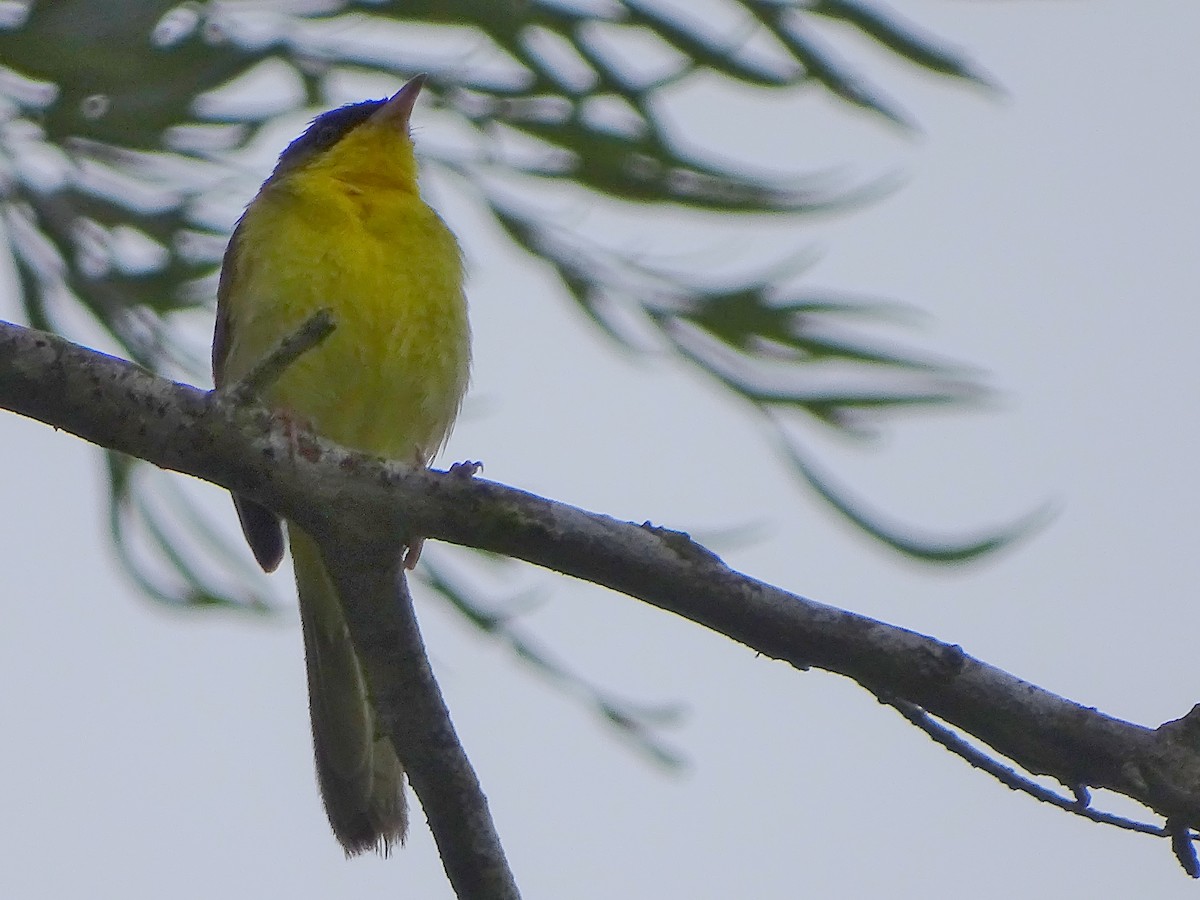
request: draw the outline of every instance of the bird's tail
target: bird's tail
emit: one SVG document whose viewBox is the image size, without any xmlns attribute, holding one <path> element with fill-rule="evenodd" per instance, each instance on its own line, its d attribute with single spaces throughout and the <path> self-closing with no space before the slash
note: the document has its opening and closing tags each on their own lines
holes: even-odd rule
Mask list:
<svg viewBox="0 0 1200 900">
<path fill-rule="evenodd" d="M 316 770 L 324 804 L 332 829 L 349 857 L 373 848 L 386 855 L 393 843 L 404 841 L 407 821 L 402 768 L 388 736 L 380 730 L 364 677 L 348 633 L 341 604 L 323 564 L 316 542 L 295 525 L 289 525 L 289 537 L 296 576 L 303 631 Z"/>
</svg>

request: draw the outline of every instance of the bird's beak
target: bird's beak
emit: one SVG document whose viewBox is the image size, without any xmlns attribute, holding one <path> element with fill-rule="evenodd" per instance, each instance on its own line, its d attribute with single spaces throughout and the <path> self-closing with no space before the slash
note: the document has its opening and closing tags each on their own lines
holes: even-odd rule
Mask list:
<svg viewBox="0 0 1200 900">
<path fill-rule="evenodd" d="M 383 124 L 389 125 L 407 133 L 409 128 L 409 120 L 417 98 L 428 77 L 424 74 L 418 74 L 407 83 L 381 107 L 372 114 L 371 120 Z"/>
</svg>

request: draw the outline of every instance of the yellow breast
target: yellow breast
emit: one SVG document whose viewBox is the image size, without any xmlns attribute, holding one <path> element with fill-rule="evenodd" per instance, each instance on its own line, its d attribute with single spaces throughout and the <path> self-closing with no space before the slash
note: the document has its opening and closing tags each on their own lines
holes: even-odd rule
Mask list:
<svg viewBox="0 0 1200 900">
<path fill-rule="evenodd" d="M 372 453 L 408 461 L 428 461 L 445 440 L 465 392 L 469 363 L 469 339 L 460 252 L 451 232 L 417 194 L 412 167 L 387 168 L 387 153 L 411 153 L 411 147 L 372 146 L 377 136 L 367 133 L 355 142 L 348 138 L 321 163 L 268 181 L 240 222 L 231 256 L 232 270 L 224 299 L 229 319 L 229 345 L 222 374 L 232 382 L 321 307 L 332 310 L 337 329 L 325 342 L 296 361 L 280 378 L 267 397 L 269 403 L 293 414 L 333 441 Z"/>
</svg>

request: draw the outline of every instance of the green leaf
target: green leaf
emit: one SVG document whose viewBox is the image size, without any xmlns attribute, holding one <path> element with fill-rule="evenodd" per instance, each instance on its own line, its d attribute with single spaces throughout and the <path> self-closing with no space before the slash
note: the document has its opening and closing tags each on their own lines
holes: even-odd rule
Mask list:
<svg viewBox="0 0 1200 900">
<path fill-rule="evenodd" d="M 884 13 L 870 5 L 854 0 L 818 0 L 809 7 L 814 14 L 847 23 L 882 46 L 887 48 L 914 65 L 942 75 L 971 81 L 981 85 L 991 87 L 990 81 L 977 71 L 974 65 L 962 55 L 939 44 L 932 35 L 918 32 L 912 25 L 902 22 L 891 13 Z"/>
<path fill-rule="evenodd" d="M 969 562 L 1007 547 L 1017 540 L 1027 538 L 1053 519 L 1054 509 L 1051 504 L 1044 504 L 1012 522 L 986 531 L 974 538 L 920 538 L 911 526 L 901 526 L 887 521 L 883 515 L 871 510 L 868 504 L 815 465 L 801 451 L 793 439 L 780 434 L 780 447 L 798 475 L 829 505 L 859 530 L 905 556 L 924 562 L 940 564 Z"/>
</svg>

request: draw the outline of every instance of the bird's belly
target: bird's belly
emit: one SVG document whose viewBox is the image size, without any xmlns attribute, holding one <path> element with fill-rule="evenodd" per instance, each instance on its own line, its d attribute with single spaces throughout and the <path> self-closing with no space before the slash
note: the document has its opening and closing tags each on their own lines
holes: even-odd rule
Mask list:
<svg viewBox="0 0 1200 900">
<path fill-rule="evenodd" d="M 317 432 L 345 446 L 408 461 L 426 461 L 439 448 L 458 409 L 462 391 L 458 369 L 460 350 L 449 333 L 409 317 L 388 321 L 381 316 L 363 315 L 363 310 L 344 307 L 334 313 L 337 329 L 329 339 L 283 376 L 269 397 L 271 404 L 299 417 Z"/>
<path fill-rule="evenodd" d="M 301 219 L 272 252 L 258 253 L 243 261 L 247 302 L 234 312 L 229 371 L 234 379 L 322 308 L 331 310 L 336 329 L 324 342 L 295 361 L 268 392 L 267 401 L 335 442 L 371 453 L 409 461 L 426 461 L 440 448 L 457 413 L 467 381 L 469 336 L 457 246 L 441 221 L 422 204 L 393 222 L 376 220 L 371 230 L 357 222 L 333 235 Z"/>
</svg>

